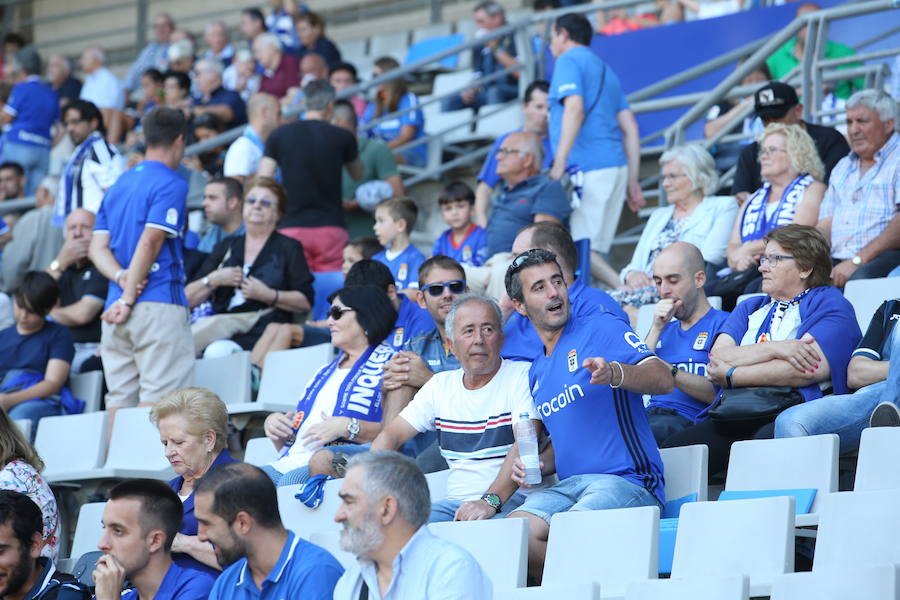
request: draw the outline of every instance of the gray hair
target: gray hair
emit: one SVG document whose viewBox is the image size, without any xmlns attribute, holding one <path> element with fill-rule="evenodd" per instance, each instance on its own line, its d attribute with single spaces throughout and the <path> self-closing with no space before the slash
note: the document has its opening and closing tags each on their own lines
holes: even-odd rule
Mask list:
<svg viewBox="0 0 900 600">
<path fill-rule="evenodd" d="M 236 63 L 248 62 L 255 61 L 252 51 L 248 49 L 244 48 L 237 51 L 234 58 L 233 62 Z"/>
<path fill-rule="evenodd" d="M 174 61 L 186 58 L 193 57 L 194 51 L 193 43 L 190 40 L 184 39 L 171 44 L 168 48 L 167 53 L 167 59 L 170 61 Z"/>
<path fill-rule="evenodd" d="M 534 160 L 533 162 L 535 169 L 540 170 L 543 164 L 544 156 L 543 157 L 544 152 L 543 145 L 537 135 L 533 134 L 525 135 L 523 141 L 526 150 L 532 155 Z"/>
<path fill-rule="evenodd" d="M 319 111 L 326 110 L 329 104 L 335 100 L 335 91 L 331 84 L 323 80 L 313 80 L 306 85 L 303 89 L 303 96 L 306 110 Z"/>
<path fill-rule="evenodd" d="M 57 196 L 59 186 L 60 178 L 56 176 L 52 176 L 48 175 L 43 178 L 38 185 L 38 189 L 45 189 L 50 196 L 54 198 Z"/>
<path fill-rule="evenodd" d="M 406 522 L 417 529 L 427 522 L 431 511 L 431 499 L 426 478 L 414 460 L 396 452 L 383 450 L 356 454 L 348 462 L 348 469 L 359 466 L 364 469 L 365 475 L 362 487 L 370 504 L 377 502 L 388 496 L 392 496 L 396 499 L 399 513 Z"/>
<path fill-rule="evenodd" d="M 846 111 L 861 106 L 869 108 L 877 113 L 881 122 L 886 122 L 893 119 L 895 130 L 898 126 L 897 109 L 897 103 L 888 95 L 882 91 L 873 89 L 865 89 L 855 93 L 846 101 Z"/>
<path fill-rule="evenodd" d="M 258 44 L 270 47 L 279 51 L 282 51 L 282 45 L 276 34 L 268 33 L 262 33 L 255 37 L 253 41 L 254 45 Z"/>
<path fill-rule="evenodd" d="M 473 302 L 479 302 L 489 307 L 495 317 L 498 328 L 502 329 L 503 321 L 501 310 L 495 300 L 483 294 L 470 292 L 463 294 L 454 300 L 445 319 L 445 334 L 452 344 L 454 340 L 454 325 L 457 312 L 463 305 Z"/>
<path fill-rule="evenodd" d="M 21 71 L 28 75 L 39 75 L 41 72 L 41 58 L 36 48 L 32 45 L 28 45 L 18 50 L 13 57 L 13 63 L 16 69 Z"/>
<path fill-rule="evenodd" d="M 217 27 L 221 28 L 224 32 L 227 38 L 228 34 L 228 30 L 226 24 L 221 20 L 216 20 L 209 23 L 205 26 L 204 31 L 206 34 L 210 33 L 213 29 Z"/>
<path fill-rule="evenodd" d="M 84 53 L 88 56 L 90 56 L 97 60 L 101 65 L 106 63 L 106 56 L 104 51 L 98 46 L 92 46 L 85 48 Z"/>
<path fill-rule="evenodd" d="M 210 59 L 200 59 L 195 65 L 195 72 L 208 71 L 216 73 L 221 79 L 224 69 L 221 61 Z"/>
<path fill-rule="evenodd" d="M 692 184 L 692 190 L 700 190 L 704 196 L 712 195 L 718 188 L 719 178 L 713 158 L 707 150 L 699 143 L 689 143 L 673 147 L 663 153 L 659 161 L 661 166 L 673 161 L 678 161 L 684 168 L 685 174 Z"/>
<path fill-rule="evenodd" d="M 505 21 L 505 9 L 499 2 L 492 0 L 485 0 L 478 3 L 473 9 L 473 13 L 479 11 L 483 11 L 490 16 L 494 17 L 498 15 L 503 16 Z"/>
</svg>

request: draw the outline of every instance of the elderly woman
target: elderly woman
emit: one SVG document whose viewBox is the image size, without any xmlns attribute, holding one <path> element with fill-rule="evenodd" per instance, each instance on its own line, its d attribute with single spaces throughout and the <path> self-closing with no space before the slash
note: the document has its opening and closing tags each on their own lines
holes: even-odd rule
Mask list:
<svg viewBox="0 0 900 600">
<path fill-rule="evenodd" d="M 185 287 L 190 307 L 196 307 L 209 299 L 215 314 L 197 319 L 192 327 L 198 355 L 216 340 L 229 340 L 233 343 L 220 343 L 206 355 L 227 354 L 236 349 L 251 349 L 265 329 L 267 324 L 273 322 L 287 323 L 293 321 L 293 313 L 309 311 L 313 297 L 312 276 L 305 259 L 302 244 L 275 231 L 278 221 L 286 213 L 287 197 L 283 186 L 272 178 L 258 178 L 250 183 L 244 202 L 243 217 L 246 231 L 244 235 L 229 237 L 218 244 L 197 273 L 199 278 Z"/>
<path fill-rule="evenodd" d="M 383 342 L 390 332 L 397 318 L 397 313 L 385 292 L 373 286 L 345 287 L 334 294 L 327 321 L 332 343 L 340 352 L 337 358 L 317 372 L 307 385 L 294 411 L 287 413 L 273 413 L 265 420 L 265 432 L 282 456 L 262 469 L 280 486 L 306 482 L 309 474 L 308 466 L 311 456 L 319 449 L 338 440 L 347 445 L 349 455 L 351 446 L 372 441 L 381 430 L 381 390 L 382 366 L 394 355 L 391 346 Z"/>
<path fill-rule="evenodd" d="M 743 205 L 733 227 L 727 250 L 727 263 L 733 275 L 718 285 L 714 284 L 707 290 L 715 295 L 738 295 L 744 292 L 758 292 L 756 270 L 765 245 L 764 236 L 776 228 L 793 223 L 812 226 L 818 222 L 819 207 L 826 188 L 822 181 L 824 177 L 824 168 L 812 138 L 800 126 L 775 123 L 768 125 L 759 138 L 759 159 L 763 184 Z M 743 278 L 737 273 L 746 273 Z"/>
<path fill-rule="evenodd" d="M 419 102 L 415 94 L 408 92 L 402 76 L 379 85 L 374 100 L 368 106 L 361 119 L 363 130 L 368 136 L 380 139 L 392 150 L 398 163 L 424 167 L 427 159 L 427 147 L 424 143 L 398 152 L 394 149 L 424 136 L 424 119 L 422 111 L 418 108 Z M 399 63 L 392 57 L 382 57 L 375 61 L 372 75 L 377 77 L 400 67 Z M 379 120 L 389 114 L 409 108 L 415 109 L 398 116 L 380 122 L 371 127 L 367 127 L 368 123 Z"/>
<path fill-rule="evenodd" d="M 0 489 L 17 491 L 28 496 L 41 510 L 43 522 L 43 536 L 44 544 L 40 555 L 56 560 L 58 553 L 59 514 L 56 500 L 48 484 L 41 476 L 44 464 L 37 452 L 5 412 L 0 409 Z"/>
<path fill-rule="evenodd" d="M 200 570 L 216 575 L 221 570 L 211 544 L 198 539 L 198 523 L 194 515 L 194 489 L 198 480 L 211 468 L 234 460 L 225 448 L 227 435 L 227 408 L 216 394 L 204 388 L 188 387 L 169 393 L 155 404 L 151 410 L 150 419 L 159 430 L 166 458 L 178 475 L 168 483 L 183 501 L 184 515 L 181 527 L 172 546 L 173 560 L 181 566 Z"/>
<path fill-rule="evenodd" d="M 830 282 L 831 262 L 829 245 L 819 231 L 809 226 L 792 224 L 771 231 L 763 239 L 759 268 L 764 296 L 750 298 L 739 304 L 720 330 L 712 348 L 708 370 L 708 378 L 722 390 L 767 386 L 784 386 L 795 389 L 805 403 L 821 397 L 824 383 L 840 394 L 847 393 L 847 368 L 851 354 L 861 336 L 852 306 Z M 775 415 L 770 415 L 769 422 L 752 431 L 736 434 L 712 420 L 701 422 L 667 439 L 663 446 L 706 444 L 710 447 L 709 474 L 724 471 L 732 442 L 753 437 L 771 437 Z"/>
<path fill-rule="evenodd" d="M 685 144 L 666 151 L 660 159 L 662 184 L 668 203 L 652 213 L 636 247 L 631 261 L 620 273 L 621 287 L 610 294 L 625 307 L 636 308 L 659 300 L 658 292 L 651 277 L 653 263 L 660 252 L 675 241 L 690 242 L 700 249 L 704 259 L 709 265 L 723 263 L 728 236 L 737 213 L 737 204 L 732 197 L 710 196 L 718 187 L 718 178 L 712 157 L 700 144 Z"/>
</svg>

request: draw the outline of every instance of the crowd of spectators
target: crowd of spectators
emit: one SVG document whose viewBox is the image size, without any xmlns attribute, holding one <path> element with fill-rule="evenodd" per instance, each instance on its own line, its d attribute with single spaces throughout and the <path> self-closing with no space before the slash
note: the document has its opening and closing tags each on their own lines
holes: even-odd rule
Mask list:
<svg viewBox="0 0 900 600">
<path fill-rule="evenodd" d="M 589 47 L 593 36 L 748 9 L 741 0 L 660 1 L 653 12 L 635 16 L 619 10 L 558 16 L 551 26 L 552 80 L 522 84 L 522 128 L 502 134 L 489 149 L 475 186 L 449 181 L 434 199 L 447 228 L 424 245 L 413 243 L 421 205 L 407 194 L 399 167 L 422 167 L 427 161 L 423 112 L 403 77 L 382 82 L 366 97 L 335 98 L 359 81 L 318 15 L 292 0 L 269 0 L 267 10 L 242 10 L 239 43 L 220 20 L 204 27 L 205 50 L 166 13 L 153 18 L 153 36 L 121 81 L 108 69 L 103 49 L 89 46 L 80 54 L 80 83 L 68 58 L 53 55 L 44 65 L 36 48 L 7 35 L 3 73 L 14 85 L 1 113 L 0 202 L 34 196 L 36 208 L 0 221 L 0 546 L 13 549 L 0 597 L 90 598 L 85 586 L 52 566 L 59 550 L 59 511 L 32 443 L 41 418 L 83 411 L 68 387 L 69 375 L 102 369 L 110 428 L 118 409 L 146 405 L 176 477 L 172 481 L 130 480 L 110 489 L 93 577 L 97 600 L 128 598 L 248 598 L 266 594 L 339 599 L 420 597 L 438 589 L 449 598 L 490 598 L 491 582 L 470 554 L 430 534 L 425 522 L 516 517 L 527 520 L 529 577 L 540 582 L 553 513 L 666 504 L 660 447 L 707 444 L 712 477 L 722 475 L 734 440 L 839 432 L 843 451 L 855 450 L 868 419 L 900 426 L 898 300 L 881 305 L 864 337 L 841 290 L 848 281 L 900 274 L 900 140 L 897 101 L 850 79 L 830 90 L 846 109 L 847 136 L 830 126 L 805 122 L 798 92 L 775 79 L 803 59 L 805 29 L 742 83 L 757 86 L 751 97 L 709 113 L 705 136 L 714 136 L 752 104 L 753 114 L 736 127 L 756 139 L 711 151 L 696 142 L 672 147 L 658 161 L 665 204 L 652 212 L 628 264 L 617 273 L 607 261 L 623 208 L 642 209 L 639 128 L 616 73 Z M 213 392 L 192 386 L 195 360 L 251 351 L 251 378 L 257 388 L 269 352 L 325 342 L 337 352 L 288 403 L 295 410 L 267 414 L 262 428 L 279 457 L 259 469 L 236 460 L 228 449 L 228 407 Z M 275 487 L 301 484 L 304 497 L 315 497 L 328 478 L 341 478 L 341 547 L 364 560 L 346 571 L 333 556 L 284 527 Z M 716 414 L 731 396 L 772 393 L 775 385 L 790 407 L 770 418 L 724 429 Z M 501 103 L 516 99 L 524 71 L 514 70 L 446 100 L 444 110 Z M 513 37 L 501 37 L 473 49 L 473 67 L 483 77 L 519 66 Z M 472 13 L 482 35 L 507 24 L 503 7 L 485 0 Z M 185 158 L 185 147 L 241 125 L 243 134 L 231 143 Z M 449 468 L 447 495 L 432 504 L 422 472 Z M 524 419 L 536 431 L 539 456 L 520 456 L 516 426 Z M 370 211 L 373 237 L 349 238 L 347 213 Z M 633 330 L 640 306 L 655 303 L 651 327 L 643 339 Z M 192 231 L 187 198 L 203 203 L 204 227 Z M 401 67 L 396 59 L 382 56 L 373 65 L 376 78 Z M 541 468 L 541 483 L 525 484 L 526 463 Z M 734 187 L 722 189 L 719 173 L 734 164 Z M 847 56 L 846 48 L 829 42 L 827 57 Z M 13 421 L 30 421 L 31 440 Z M 540 0 L 536 11 L 564 3 Z"/>
</svg>

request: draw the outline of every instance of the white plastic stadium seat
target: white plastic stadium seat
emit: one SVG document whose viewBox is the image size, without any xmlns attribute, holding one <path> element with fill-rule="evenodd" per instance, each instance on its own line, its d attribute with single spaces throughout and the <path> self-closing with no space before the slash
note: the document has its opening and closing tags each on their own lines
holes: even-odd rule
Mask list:
<svg viewBox="0 0 900 600">
<path fill-rule="evenodd" d="M 900 456 L 900 428 L 890 427 L 878 427 L 863 429 L 859 447 L 854 491 L 869 491 L 893 489 L 900 489 L 900 471 L 897 467 Z"/>
<path fill-rule="evenodd" d="M 601 585 L 596 583 L 576 583 L 572 584 L 549 585 L 537 587 L 511 589 L 494 589 L 494 600 L 601 600 Z"/>
<path fill-rule="evenodd" d="M 369 54 L 376 59 L 385 56 L 390 56 L 394 58 L 402 64 L 404 58 L 406 54 L 409 43 L 408 31 L 404 30 L 399 32 L 390 32 L 374 35 L 370 40 L 370 45 Z"/>
<path fill-rule="evenodd" d="M 830 494 L 824 499 L 821 510 L 812 572 L 825 573 L 839 571 L 846 568 L 859 567 L 887 562 L 900 565 L 900 520 L 897 516 L 897 507 L 900 500 L 900 489 L 891 490 L 842 492 Z"/>
<path fill-rule="evenodd" d="M 740 295 L 737 299 L 736 304 L 739 304 L 745 300 L 751 298 L 759 296 L 765 296 L 766 294 L 759 292 L 761 293 L 749 293 Z"/>
<path fill-rule="evenodd" d="M 257 466 L 262 466 L 274 461 L 278 458 L 279 454 L 271 440 L 265 437 L 255 438 L 249 440 L 246 448 L 243 462 Z"/>
<path fill-rule="evenodd" d="M 31 440 L 31 433 L 32 421 L 29 419 L 17 419 L 13 421 L 19 429 L 23 435 L 27 440 Z"/>
<path fill-rule="evenodd" d="M 103 469 L 107 476 L 118 478 L 135 478 L 142 477 L 168 480 L 174 477 L 174 472 L 165 456 L 158 430 L 149 419 L 150 407 L 136 407 L 117 410 L 110 441 L 108 457 Z"/>
<path fill-rule="evenodd" d="M 306 385 L 318 369 L 333 359 L 333 347 L 329 344 L 321 344 L 314 346 L 267 353 L 257 402 L 245 405 L 246 411 L 272 412 L 293 410 L 302 396 Z"/>
<path fill-rule="evenodd" d="M 809 514 L 797 515 L 796 526 L 814 525 L 817 521 L 819 508 L 825 496 L 838 489 L 838 436 L 833 433 L 815 436 L 775 439 L 739 441 L 732 445 L 725 485 L 725 491 L 748 491 L 794 489 L 817 489 Z"/>
<path fill-rule="evenodd" d="M 861 331 L 865 332 L 872 317 L 877 309 L 884 301 L 898 297 L 898 291 L 900 284 L 896 278 L 877 278 L 873 279 L 852 280 L 847 282 L 844 291 L 844 296 L 853 306 Z"/>
<path fill-rule="evenodd" d="M 337 44 L 341 53 L 342 57 L 362 56 L 367 54 L 368 38 L 354 38 L 356 39 L 344 40 Z"/>
<path fill-rule="evenodd" d="M 688 503 L 681 508 L 672 569 L 672 578 L 689 578 L 716 575 L 729 575 L 740 574 L 749 576 L 751 596 L 767 595 L 774 577 L 794 570 L 794 525 L 795 499 L 791 496 L 728 501 Z"/>
<path fill-rule="evenodd" d="M 412 43 L 414 44 L 428 38 L 448 36 L 452 33 L 450 23 L 437 23 L 433 24 L 417 26 L 413 31 L 412 36 Z"/>
<path fill-rule="evenodd" d="M 706 501 L 708 492 L 708 445 L 693 445 L 689 446 L 660 449 L 660 454 L 663 461 L 665 482 L 665 496 L 667 500 L 674 500 L 692 494 L 697 493 L 697 501 Z"/>
<path fill-rule="evenodd" d="M 102 522 L 102 515 L 106 502 L 84 503 L 80 509 L 75 531 L 72 548 L 70 556 L 76 560 L 85 553 L 97 550 L 99 539 L 103 531 Z"/>
<path fill-rule="evenodd" d="M 243 351 L 217 358 L 202 359 L 195 362 L 194 378 L 193 385 L 206 388 L 218 395 L 229 408 L 251 402 L 250 352 Z"/>
<path fill-rule="evenodd" d="M 45 463 L 44 478 L 51 483 L 63 480 L 77 479 L 78 475 L 92 473 L 102 465 L 106 457 L 107 445 L 107 412 L 94 412 L 75 415 L 45 417 L 40 420 L 35 441 L 35 447 Z"/>
<path fill-rule="evenodd" d="M 552 517 L 542 583 L 553 585 L 596 582 L 600 584 L 603 597 L 623 597 L 629 583 L 658 578 L 659 507 L 654 506 L 632 508 L 557 513 Z"/>
<path fill-rule="evenodd" d="M 722 298 L 719 296 L 711 296 L 707 297 L 707 299 L 713 309 L 721 310 L 722 304 Z"/>
<path fill-rule="evenodd" d="M 303 538 L 308 539 L 314 533 L 337 531 L 341 530 L 341 525 L 334 521 L 334 517 L 341 502 L 338 493 L 343 482 L 342 478 L 325 482 L 322 503 L 315 509 L 309 508 L 294 496 L 301 491 L 303 485 L 290 485 L 277 488 L 278 505 L 282 520 L 286 528 L 290 529 Z"/>
<path fill-rule="evenodd" d="M 447 482 L 450 471 L 448 468 L 443 470 L 426 474 L 425 477 L 429 487 L 429 491 L 432 502 L 436 502 L 445 498 L 446 498 Z"/>
<path fill-rule="evenodd" d="M 103 382 L 103 371 L 91 371 L 89 372 L 71 375 L 69 381 L 69 386 L 71 391 L 75 397 L 85 402 L 84 413 L 94 412 L 100 410 L 102 396 Z"/>
<path fill-rule="evenodd" d="M 480 112 L 475 131 L 478 136 L 485 138 L 492 139 L 521 128 L 524 119 L 520 103 L 516 100 L 503 106 L 497 105 L 486 106 Z"/>
<path fill-rule="evenodd" d="M 630 584 L 625 600 L 749 600 L 749 581 L 746 576 L 738 575 L 724 575 L 715 577 L 698 577 L 647 581 Z"/>
<path fill-rule="evenodd" d="M 335 531 L 313 532 L 309 537 L 309 541 L 323 548 L 333 555 L 344 568 L 348 569 L 357 562 L 356 556 L 340 548 L 340 530 Z"/>
<path fill-rule="evenodd" d="M 653 320 L 653 316 L 656 304 L 645 304 L 639 308 L 638 316 L 635 328 L 635 332 L 637 333 L 641 340 L 645 339 L 652 326 Z"/>
<path fill-rule="evenodd" d="M 491 579 L 494 589 L 524 587 L 526 583 L 528 549 L 528 524 L 526 519 L 495 518 L 496 519 L 459 522 L 448 522 L 432 523 L 427 525 L 432 533 L 463 548 L 471 554 Z M 503 552 L 497 552 L 497 548 L 503 548 Z"/>
<path fill-rule="evenodd" d="M 897 600 L 900 596 L 900 587 L 898 587 L 898 566 L 889 564 L 881 564 L 824 573 L 808 572 L 789 574 L 777 577 L 773 582 L 771 600 L 843 600 L 853 598 L 869 600 Z"/>
</svg>

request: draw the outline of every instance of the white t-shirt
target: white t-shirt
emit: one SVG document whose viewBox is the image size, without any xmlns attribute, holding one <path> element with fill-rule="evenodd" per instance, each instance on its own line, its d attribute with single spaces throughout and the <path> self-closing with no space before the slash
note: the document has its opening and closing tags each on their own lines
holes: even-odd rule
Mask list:
<svg viewBox="0 0 900 600">
<path fill-rule="evenodd" d="M 479 499 L 497 476 L 508 451 L 514 441 L 512 425 L 521 413 L 527 413 L 531 419 L 539 419 L 534 409 L 528 383 L 529 362 L 503 360 L 500 369 L 488 384 L 476 390 L 466 389 L 463 384 L 463 370 L 459 369 L 435 374 L 419 391 L 400 416 L 419 432 L 437 431 L 440 449 L 450 468 L 447 489 L 447 499 L 465 501 Z"/>
<path fill-rule="evenodd" d="M 224 162 L 223 171 L 225 176 L 251 176 L 257 172 L 263 152 L 255 143 L 245 136 L 241 136 L 234 141 L 227 150 Z"/>
<path fill-rule="evenodd" d="M 350 372 L 351 368 L 337 368 L 329 379 L 325 382 L 317 395 L 309 412 L 296 435 L 296 441 L 290 448 L 288 454 L 270 465 L 280 472 L 285 473 L 298 468 L 307 466 L 314 452 L 303 446 L 301 440 L 304 434 L 312 427 L 323 421 L 322 414 L 332 415 L 336 405 L 340 387 L 346 377 Z M 310 380 L 311 384 L 315 377 Z"/>
<path fill-rule="evenodd" d="M 102 67 L 93 73 L 85 76 L 85 80 L 80 93 L 80 98 L 91 102 L 101 109 L 107 108 L 123 110 L 125 105 L 124 91 L 119 81 L 108 69 Z"/>
</svg>

